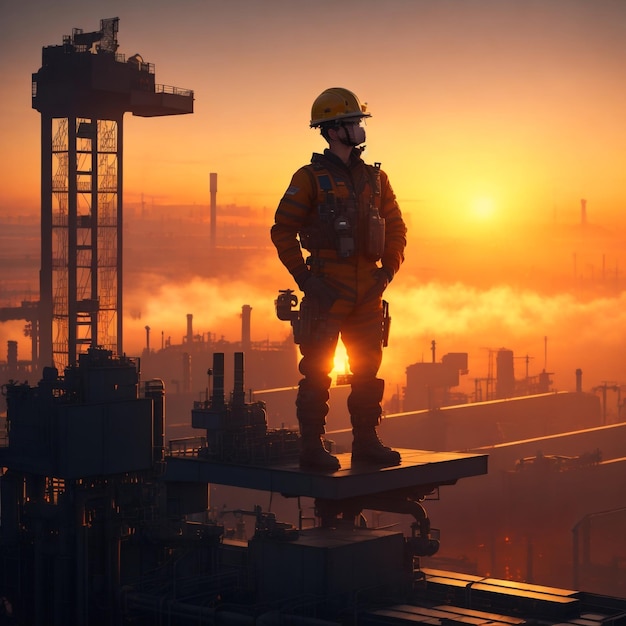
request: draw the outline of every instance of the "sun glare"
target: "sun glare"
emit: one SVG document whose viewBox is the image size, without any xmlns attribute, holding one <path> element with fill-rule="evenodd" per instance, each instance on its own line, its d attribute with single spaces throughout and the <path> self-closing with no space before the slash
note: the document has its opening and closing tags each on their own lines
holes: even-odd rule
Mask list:
<svg viewBox="0 0 626 626">
<path fill-rule="evenodd" d="M 346 375 L 350 373 L 348 358 L 344 344 L 339 340 L 335 353 L 334 360 L 334 366 L 331 375 L 335 376 L 341 376 Z"/>
<path fill-rule="evenodd" d="M 495 212 L 495 204 L 492 198 L 484 196 L 475 199 L 472 203 L 471 208 L 473 217 L 479 220 L 488 220 L 494 216 Z"/>
</svg>

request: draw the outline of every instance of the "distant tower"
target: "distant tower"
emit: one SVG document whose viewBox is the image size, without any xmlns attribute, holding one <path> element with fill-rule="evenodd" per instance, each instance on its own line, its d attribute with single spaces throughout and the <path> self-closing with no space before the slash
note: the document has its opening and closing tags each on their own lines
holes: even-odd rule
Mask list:
<svg viewBox="0 0 626 626">
<path fill-rule="evenodd" d="M 64 36 L 62 45 L 43 47 L 42 66 L 32 78 L 32 106 L 41 113 L 41 218 L 40 335 L 39 367 L 51 365 L 61 369 L 76 362 L 78 355 L 92 346 L 100 346 L 122 355 L 122 238 L 123 116 L 125 112 L 144 117 L 193 113 L 193 91 L 155 84 L 154 66 L 135 54 L 127 60 L 117 52 L 118 17 L 101 20 L 99 31 L 86 33 L 75 28 L 70 36 Z"/>
<path fill-rule="evenodd" d="M 213 250 L 216 244 L 216 210 L 217 180 L 217 173 L 210 173 L 210 245 Z"/>
<path fill-rule="evenodd" d="M 581 202 L 581 225 L 584 226 L 587 224 L 587 213 L 586 208 L 587 200 L 585 199 L 581 199 L 580 204 Z"/>
<path fill-rule="evenodd" d="M 513 397 L 515 393 L 514 360 L 513 351 L 503 348 L 498 350 L 496 358 L 497 373 L 496 384 L 496 398 L 500 399 L 505 398 Z"/>
<path fill-rule="evenodd" d="M 251 315 L 252 307 L 246 304 L 242 306 L 242 330 L 241 328 L 242 336 L 241 342 L 242 344 L 242 352 L 249 352 L 251 348 Z"/>
</svg>

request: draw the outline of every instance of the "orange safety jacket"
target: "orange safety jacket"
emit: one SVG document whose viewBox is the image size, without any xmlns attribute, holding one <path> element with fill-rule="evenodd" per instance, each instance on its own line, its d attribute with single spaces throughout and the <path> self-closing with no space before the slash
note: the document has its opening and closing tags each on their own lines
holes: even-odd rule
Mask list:
<svg viewBox="0 0 626 626">
<path fill-rule="evenodd" d="M 278 251 L 279 258 L 298 283 L 308 271 L 303 254 L 303 248 L 312 254 L 323 249 L 325 256 L 334 248 L 338 256 L 352 256 L 356 259 L 364 258 L 370 261 L 378 261 L 392 279 L 404 260 L 404 251 L 406 244 L 406 226 L 387 176 L 379 167 L 365 164 L 361 158 L 358 149 L 354 151 L 347 166 L 328 149 L 322 154 L 314 154 L 310 163 L 296 171 L 275 213 L 275 222 L 271 229 L 271 238 Z M 366 251 L 369 223 L 373 212 L 384 220 L 384 244 L 378 258 L 372 258 Z M 353 252 L 342 244 L 339 229 L 344 225 L 342 219 L 349 223 L 350 236 L 353 240 Z"/>
</svg>

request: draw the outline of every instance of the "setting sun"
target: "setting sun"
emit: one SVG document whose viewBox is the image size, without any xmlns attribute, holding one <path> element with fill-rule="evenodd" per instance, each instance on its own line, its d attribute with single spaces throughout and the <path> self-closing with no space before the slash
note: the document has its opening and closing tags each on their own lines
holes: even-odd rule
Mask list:
<svg viewBox="0 0 626 626">
<path fill-rule="evenodd" d="M 334 358 L 334 366 L 331 374 L 335 377 L 349 374 L 350 372 L 349 361 L 344 344 L 340 340 L 337 346 Z"/>
<path fill-rule="evenodd" d="M 481 196 L 474 200 L 471 205 L 471 212 L 473 217 L 481 221 L 488 220 L 494 216 L 495 212 L 495 204 L 492 198 L 485 196 Z"/>
</svg>

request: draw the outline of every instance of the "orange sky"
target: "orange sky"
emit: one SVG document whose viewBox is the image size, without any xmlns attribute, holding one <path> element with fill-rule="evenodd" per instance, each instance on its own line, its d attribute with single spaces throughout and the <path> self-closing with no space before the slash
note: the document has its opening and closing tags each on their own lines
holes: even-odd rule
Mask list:
<svg viewBox="0 0 626 626">
<path fill-rule="evenodd" d="M 423 257 L 424 238 L 457 238 L 463 249 L 486 248 L 515 238 L 515 251 L 544 247 L 541 259 L 569 269 L 572 253 L 567 247 L 550 261 L 551 245 L 545 237 L 539 244 L 524 223 L 565 225 L 580 222 L 580 198 L 586 198 L 589 222 L 604 226 L 620 242 L 626 207 L 625 153 L 626 149 L 626 3 L 621 0 L 375 0 L 318 1 L 312 4 L 293 0 L 180 0 L 174 3 L 155 0 L 29 2 L 0 4 L 0 69 L 3 79 L 0 107 L 0 216 L 39 211 L 39 114 L 31 108 L 30 75 L 41 67 L 41 47 L 58 44 L 75 27 L 97 31 L 101 18 L 120 16 L 119 49 L 128 56 L 138 53 L 155 65 L 157 82 L 195 90 L 195 114 L 168 118 L 125 118 L 124 193 L 126 204 L 137 206 L 141 199 L 158 205 L 209 204 L 208 172 L 219 174 L 218 203 L 264 208 L 270 216 L 295 170 L 325 145 L 308 125 L 311 102 L 325 87 L 341 85 L 353 89 L 370 108 L 366 160 L 383 162 L 409 225 L 409 264 L 392 285 L 394 337 L 383 368 L 395 367 L 392 379 L 400 382 L 405 365 L 430 356 L 429 344 L 435 331 L 443 352 L 505 347 L 534 354 L 535 371 L 543 366 L 543 337 L 550 336 L 551 368 L 570 376 L 564 369 L 609 355 L 603 364 L 594 362 L 594 384 L 611 377 L 623 354 L 621 296 L 581 302 L 557 290 L 550 296 L 519 290 L 495 280 L 482 287 L 470 283 L 438 285 L 434 279 L 468 258 Z M 145 302 L 141 320 L 128 319 L 126 336 L 142 337 L 145 323 L 158 328 L 193 311 L 198 292 L 230 302 L 234 320 L 244 302 L 239 295 L 246 292 L 257 316 L 273 319 L 272 334 L 282 331 L 271 310 L 276 287 L 275 279 L 265 292 L 236 284 L 226 292 L 207 275 L 176 286 L 178 307 L 162 307 L 172 292 Z M 601 264 L 597 254 L 593 260 L 580 260 L 580 272 Z M 197 324 L 213 332 L 222 320 L 210 318 Z M 278 288 L 289 287 L 286 273 Z"/>
<path fill-rule="evenodd" d="M 125 117 L 125 195 L 128 201 L 144 196 L 170 202 L 207 203 L 209 171 L 220 173 L 220 202 L 274 207 L 287 184 L 290 174 L 324 144 L 315 131 L 308 129 L 309 104 L 322 89 L 334 85 L 347 86 L 368 103 L 373 116 L 368 122 L 367 160 L 383 162 L 405 211 L 429 232 L 463 232 L 480 226 L 475 205 L 491 206 L 492 218 L 505 226 L 530 216 L 577 220 L 580 198 L 587 198 L 590 216 L 600 223 L 616 222 L 626 208 L 626 188 L 623 168 L 626 134 L 622 111 L 626 110 L 626 4 L 620 0 L 385 0 L 318 1 L 314 6 L 290 0 L 254 0 L 157 2 L 153 0 L 92 2 L 32 0 L 24 4 L 2 3 L 0 18 L 4 26 L 0 49 L 3 90 L 0 120 L 0 212 L 37 209 L 39 181 L 39 115 L 30 105 L 30 75 L 40 67 L 42 46 L 57 44 L 75 27 L 97 31 L 102 17 L 120 16 L 119 50 L 129 56 L 137 52 L 156 66 L 156 82 L 194 89 L 196 98 L 194 115 L 159 119 Z"/>
</svg>

